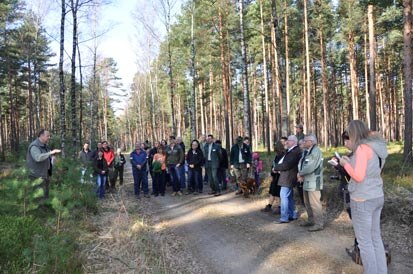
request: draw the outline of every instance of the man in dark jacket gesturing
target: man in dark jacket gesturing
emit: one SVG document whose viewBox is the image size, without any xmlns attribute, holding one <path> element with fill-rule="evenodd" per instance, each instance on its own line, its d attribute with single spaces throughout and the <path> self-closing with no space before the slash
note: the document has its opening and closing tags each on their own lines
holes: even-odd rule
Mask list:
<svg viewBox="0 0 413 274">
<path fill-rule="evenodd" d="M 278 171 L 280 172 L 280 175 L 278 183 L 281 187 L 280 193 L 281 205 L 281 214 L 280 219 L 275 222 L 278 224 L 287 223 L 298 218 L 295 209 L 295 205 L 293 197 L 293 188 L 297 181 L 298 163 L 300 159 L 301 155 L 301 151 L 297 145 L 297 137 L 294 135 L 290 135 L 287 140 L 286 147 L 287 151 L 283 158 L 280 159 L 279 162 L 274 164 L 273 171 L 274 173 Z"/>
</svg>

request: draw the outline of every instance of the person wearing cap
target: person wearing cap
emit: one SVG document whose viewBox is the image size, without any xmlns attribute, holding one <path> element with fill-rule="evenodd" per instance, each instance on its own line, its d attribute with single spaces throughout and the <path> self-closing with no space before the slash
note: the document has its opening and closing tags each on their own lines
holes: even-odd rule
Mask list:
<svg viewBox="0 0 413 274">
<path fill-rule="evenodd" d="M 231 168 L 234 172 L 236 179 L 238 185 L 240 180 L 246 181 L 247 177 L 248 171 L 252 162 L 252 154 L 249 145 L 245 144 L 244 139 L 239 135 L 236 140 L 236 144 L 233 145 L 230 151 L 230 162 Z M 236 195 L 242 194 L 242 190 L 240 188 L 236 193 Z"/>
<path fill-rule="evenodd" d="M 303 129 L 303 125 L 301 124 L 297 124 L 295 128 L 296 128 L 296 134 L 295 134 L 298 140 L 298 142 L 303 139 L 304 139 L 305 133 L 304 135 Z"/>
</svg>

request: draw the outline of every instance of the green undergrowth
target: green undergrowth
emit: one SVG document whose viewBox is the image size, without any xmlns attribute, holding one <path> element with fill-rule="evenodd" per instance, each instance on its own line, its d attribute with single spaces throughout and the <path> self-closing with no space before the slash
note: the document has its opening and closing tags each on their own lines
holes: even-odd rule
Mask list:
<svg viewBox="0 0 413 274">
<path fill-rule="evenodd" d="M 20 158 L 10 163 L 2 165 L 7 167 L 8 172 L 3 172 L 0 184 L 0 273 L 82 273 L 82 259 L 79 255 L 79 249 L 77 243 L 77 239 L 82 231 L 82 222 L 88 214 L 97 212 L 96 199 L 94 193 L 94 187 L 93 183 L 80 184 L 80 178 L 79 165 L 75 159 L 61 159 L 54 165 L 50 185 L 50 191 L 48 200 L 43 199 L 43 190 L 38 187 L 40 182 L 27 180 L 28 176 L 24 160 Z"/>
</svg>

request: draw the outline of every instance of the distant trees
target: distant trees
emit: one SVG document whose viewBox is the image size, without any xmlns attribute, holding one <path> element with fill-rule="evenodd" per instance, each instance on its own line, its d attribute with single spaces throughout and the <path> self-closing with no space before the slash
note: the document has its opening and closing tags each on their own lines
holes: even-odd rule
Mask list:
<svg viewBox="0 0 413 274">
<path fill-rule="evenodd" d="M 374 7 L 370 2 L 354 0 L 333 2 L 325 0 L 309 1 L 236 1 L 222 0 L 213 2 L 198 0 L 188 2 L 183 6 L 182 13 L 171 26 L 169 36 L 161 46 L 158 57 L 153 59 L 150 71 L 158 73 L 159 103 L 163 105 L 169 75 L 161 69 L 171 67 L 174 72 L 174 110 L 177 115 L 177 131 L 185 135 L 191 131 L 190 115 L 193 105 L 189 91 L 192 84 L 191 70 L 196 70 L 196 112 L 197 135 L 212 132 L 228 146 L 236 135 L 250 135 L 254 144 L 269 148 L 274 140 L 293 131 L 295 123 L 304 123 L 307 132 L 315 132 L 324 146 L 341 144 L 340 135 L 350 119 L 362 119 L 381 131 L 388 140 L 401 140 L 404 130 L 404 91 L 401 87 L 403 77 L 401 68 L 403 59 L 399 52 L 403 45 L 400 23 L 402 19 L 402 7 L 397 2 L 381 1 L 374 2 Z M 163 121 L 155 126 L 157 133 L 173 131 L 164 118 L 172 115 L 168 108 L 163 108 L 157 117 Z M 247 123 L 249 106 L 251 110 L 251 134 Z M 195 52 L 195 69 L 189 66 Z M 197 9 L 194 17 L 192 7 L 195 3 Z M 193 37 L 197 42 L 193 51 Z M 243 46 L 242 35 L 248 48 Z M 168 52 L 172 52 L 172 58 L 168 59 Z M 145 118 L 142 126 L 147 129 Z M 251 91 L 246 97 L 245 90 Z"/>
<path fill-rule="evenodd" d="M 46 34 L 42 19 L 34 11 L 26 10 L 21 1 L 15 0 L 9 0 L 0 2 L 0 132 L 0 160 L 4 159 L 7 152 L 18 150 L 21 141 L 30 141 L 36 137 L 36 133 L 42 128 L 47 128 L 60 137 L 54 145 L 64 148 L 67 143 L 66 136 L 66 129 L 70 129 L 71 135 L 70 150 L 76 150 L 81 139 L 107 138 L 111 137 L 110 133 L 115 131 L 108 129 L 114 127 L 114 114 L 110 104 L 114 99 L 109 98 L 109 94 L 117 93 L 113 90 L 119 89 L 119 82 L 116 76 L 116 63 L 112 60 L 108 61 L 95 54 L 91 58 L 94 65 L 86 65 L 87 80 L 86 88 L 82 90 L 83 82 L 80 78 L 80 58 L 78 32 L 77 28 L 79 23 L 78 18 L 83 19 L 87 8 L 95 8 L 94 2 L 87 0 L 60 1 L 60 36 L 55 40 L 60 41 L 59 64 L 57 68 L 52 68 L 51 59 L 54 55 L 50 48 L 50 33 Z M 75 25 L 72 38 L 71 74 L 64 70 L 65 58 L 69 56 L 65 44 L 67 16 L 70 12 L 74 13 L 72 18 Z M 82 122 L 79 118 L 83 110 L 88 110 L 90 114 Z M 80 7 L 85 7 L 85 13 L 80 13 Z M 94 126 L 80 129 L 85 124 Z M 67 95 L 66 90 L 72 91 Z"/>
<path fill-rule="evenodd" d="M 139 46 L 139 70 L 135 75 L 128 104 L 123 116 L 115 117 L 112 105 L 116 100 L 114 95 L 124 93 L 117 75 L 117 63 L 111 58 L 101 57 L 98 52 L 97 14 L 93 20 L 92 46 L 87 50 L 81 48 L 80 34 L 86 35 L 82 20 L 87 16 L 98 13 L 96 0 L 60 0 L 61 24 L 59 62 L 58 68 L 51 68 L 49 42 L 40 18 L 30 11 L 26 11 L 18 0 L 8 0 L 0 2 L 0 158 L 4 158 L 7 151 L 17 150 L 21 140 L 31 140 L 39 127 L 49 127 L 60 136 L 61 146 L 65 146 L 67 129 L 71 134 L 70 146 L 78 146 L 79 140 L 111 139 L 115 131 L 121 134 L 118 141 L 129 145 L 138 139 L 163 139 L 169 134 L 183 135 L 187 140 L 211 132 L 229 149 L 236 135 L 249 135 L 255 148 L 263 145 L 269 152 L 273 143 L 282 136 L 292 133 L 296 123 L 304 123 L 307 133 L 315 133 L 324 146 L 339 145 L 341 133 L 352 118 L 366 120 L 372 129 L 378 129 L 389 140 L 406 141 L 405 158 L 411 157 L 412 122 L 411 73 L 411 1 L 372 1 L 350 0 L 333 1 L 323 0 L 309 1 L 273 0 L 269 1 L 193 0 L 184 2 L 180 15 L 175 16 L 175 0 L 160 0 L 144 7 L 147 14 L 137 14 L 137 25 L 143 26 L 144 33 L 138 33 L 143 42 Z M 155 17 L 161 19 L 163 32 L 157 29 Z M 64 71 L 66 60 L 70 58 L 71 72 Z M 69 36 L 72 50 L 65 49 L 65 40 Z M 64 25 L 69 23 L 72 28 L 68 31 Z"/>
</svg>

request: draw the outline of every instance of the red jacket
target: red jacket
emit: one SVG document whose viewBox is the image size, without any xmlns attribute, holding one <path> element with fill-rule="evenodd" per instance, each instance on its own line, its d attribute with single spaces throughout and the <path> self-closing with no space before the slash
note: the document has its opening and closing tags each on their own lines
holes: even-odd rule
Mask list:
<svg viewBox="0 0 413 274">
<path fill-rule="evenodd" d="M 108 166 L 111 166 L 115 157 L 114 152 L 110 147 L 106 152 L 103 148 L 103 158 L 105 159 Z"/>
</svg>

